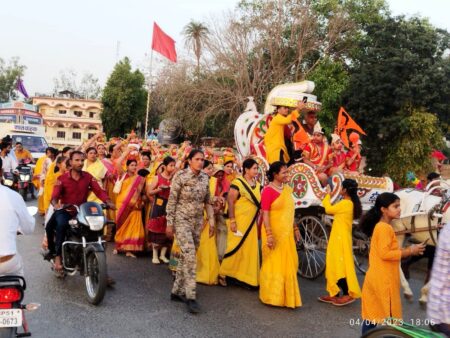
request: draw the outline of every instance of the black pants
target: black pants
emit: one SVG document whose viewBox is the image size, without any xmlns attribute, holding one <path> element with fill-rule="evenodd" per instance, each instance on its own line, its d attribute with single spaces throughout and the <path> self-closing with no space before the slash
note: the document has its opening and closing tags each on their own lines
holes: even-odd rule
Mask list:
<svg viewBox="0 0 450 338">
<path fill-rule="evenodd" d="M 69 225 L 68 222 L 72 217 L 67 211 L 63 210 L 57 210 L 52 216 L 48 223 L 47 222 L 46 230 L 49 252 L 58 256 L 61 256 L 62 252 L 62 245 L 66 237 L 66 231 Z"/>
</svg>

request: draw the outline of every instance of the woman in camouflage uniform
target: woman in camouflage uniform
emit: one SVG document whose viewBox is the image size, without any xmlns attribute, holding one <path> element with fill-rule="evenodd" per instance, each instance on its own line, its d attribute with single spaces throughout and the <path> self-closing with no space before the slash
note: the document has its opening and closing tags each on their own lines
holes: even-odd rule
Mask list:
<svg viewBox="0 0 450 338">
<path fill-rule="evenodd" d="M 166 208 L 167 216 L 167 236 L 172 237 L 174 232 L 181 250 L 175 280 L 171 294 L 171 300 L 186 302 L 189 312 L 197 314 L 200 310 L 196 300 L 196 251 L 199 245 L 200 239 L 200 234 L 204 223 L 203 216 L 203 211 L 206 207 L 210 226 L 210 236 L 214 235 L 214 217 L 209 189 L 209 176 L 202 171 L 204 159 L 204 153 L 200 150 L 192 150 L 188 157 L 189 166 L 185 169 L 179 171 L 174 177 L 172 181 L 170 194 Z"/>
</svg>

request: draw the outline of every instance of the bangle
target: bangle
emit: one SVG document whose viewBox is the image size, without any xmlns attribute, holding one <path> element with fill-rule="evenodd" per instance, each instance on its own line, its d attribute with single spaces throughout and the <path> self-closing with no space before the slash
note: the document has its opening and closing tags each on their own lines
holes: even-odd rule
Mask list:
<svg viewBox="0 0 450 338">
<path fill-rule="evenodd" d="M 231 220 L 230 223 L 231 224 L 236 224 L 236 221 L 235 220 Z"/>
<path fill-rule="evenodd" d="M 235 222 L 235 218 L 229 218 L 230 222 Z"/>
</svg>

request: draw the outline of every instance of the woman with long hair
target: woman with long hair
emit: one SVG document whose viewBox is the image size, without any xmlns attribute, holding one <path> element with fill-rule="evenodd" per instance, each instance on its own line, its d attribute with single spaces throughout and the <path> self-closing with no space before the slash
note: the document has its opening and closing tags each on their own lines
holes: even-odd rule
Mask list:
<svg viewBox="0 0 450 338">
<path fill-rule="evenodd" d="M 155 176 L 147 189 L 146 193 L 148 197 L 153 199 L 150 216 L 147 225 L 149 236 L 149 240 L 152 246 L 153 252 L 152 264 L 160 264 L 160 262 L 169 263 L 169 261 L 166 257 L 168 247 L 172 244 L 172 240 L 166 236 L 166 207 L 170 192 L 170 186 L 172 177 L 175 171 L 176 160 L 169 156 L 163 159 L 163 171 Z M 159 248 L 161 250 L 159 257 L 158 254 Z"/>
<path fill-rule="evenodd" d="M 260 185 L 256 180 L 258 173 L 258 164 L 254 159 L 250 158 L 243 161 L 243 175 L 233 180 L 227 197 L 228 205 L 228 232 L 226 250 L 219 272 L 220 276 L 219 281 L 222 286 L 226 286 L 226 277 L 231 277 L 248 285 L 255 287 L 259 285 L 259 257 L 258 240 L 257 221 L 260 209 L 261 193 L 261 189 Z"/>
<path fill-rule="evenodd" d="M 355 298 L 360 298 L 361 293 L 354 266 L 352 244 L 352 228 L 353 220 L 360 218 L 362 211 L 361 203 L 357 194 L 358 183 L 352 179 L 345 179 L 342 184 L 342 188 L 341 192 L 342 200 L 333 205 L 330 203 L 331 197 L 328 193 L 322 203 L 327 214 L 334 216 L 330 237 L 327 248 L 326 257 L 326 278 L 327 282 L 326 289 L 330 295 L 318 297 L 319 301 L 332 304 L 336 306 L 344 306 L 354 302 Z M 340 289 L 343 295 L 340 297 Z"/>
<path fill-rule="evenodd" d="M 364 282 L 362 293 L 362 317 L 363 321 L 362 332 L 363 334 L 374 327 L 378 324 L 383 323 L 389 318 L 402 319 L 402 312 L 400 294 L 400 286 L 399 265 L 402 258 L 423 254 L 425 247 L 424 243 L 412 245 L 403 249 L 400 248 L 392 225 L 392 221 L 399 218 L 401 213 L 399 197 L 392 193 L 383 193 L 377 197 L 374 207 L 365 214 L 360 222 L 360 226 L 363 232 L 368 236 L 372 236 L 370 245 L 369 262 L 369 267 Z"/>
<path fill-rule="evenodd" d="M 96 147 L 89 147 L 86 151 L 86 158 L 83 166 L 83 170 L 91 174 L 95 179 L 102 189 L 104 187 L 104 182 L 107 172 L 105 165 L 98 158 L 98 153 Z M 99 203 L 102 203 L 100 199 L 91 191 L 87 200 Z"/>
<path fill-rule="evenodd" d="M 260 272 L 260 288 L 259 295 L 262 302 L 270 305 L 294 308 L 302 306 L 297 276 L 298 262 L 298 256 L 295 242 L 301 239 L 299 230 L 294 223 L 295 209 L 294 200 L 292 194 L 292 190 L 287 184 L 287 165 L 278 161 L 271 164 L 267 174 L 270 184 L 263 189 L 261 200 L 261 208 L 263 211 L 263 217 L 264 227 L 261 234 L 262 240 L 262 266 Z"/>
<path fill-rule="evenodd" d="M 204 215 L 204 225 L 201 234 L 199 247 L 197 251 L 197 271 L 196 280 L 197 282 L 209 285 L 216 285 L 218 282 L 219 268 L 220 266 L 217 249 L 215 234 L 211 237 L 209 236 L 210 232 L 210 226 L 207 214 L 205 210 Z M 213 176 L 214 169 L 213 164 L 209 161 L 205 159 L 203 166 L 203 172 L 209 176 L 209 185 L 210 195 L 214 196 L 217 186 L 217 178 Z"/>
<path fill-rule="evenodd" d="M 141 176 L 137 175 L 137 163 L 136 159 L 126 160 L 126 172 L 124 173 L 120 166 L 121 161 L 119 159 L 117 169 L 120 174 L 121 185 L 120 190 L 117 196 L 116 203 L 118 209 L 116 213 L 116 221 L 117 229 L 115 237 L 116 247 L 113 253 L 125 252 L 127 257 L 137 258 L 132 252 L 138 252 L 143 250 L 145 235 L 141 212 L 142 204 L 141 195 L 145 180 Z M 126 151 L 122 156 L 126 156 Z"/>
</svg>

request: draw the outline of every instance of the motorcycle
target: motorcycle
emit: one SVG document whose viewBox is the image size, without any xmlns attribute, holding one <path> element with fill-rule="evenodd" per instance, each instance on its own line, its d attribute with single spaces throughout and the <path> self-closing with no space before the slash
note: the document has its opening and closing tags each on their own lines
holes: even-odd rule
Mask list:
<svg viewBox="0 0 450 338">
<path fill-rule="evenodd" d="M 62 277 L 76 275 L 78 271 L 85 279 L 85 287 L 88 301 L 94 305 L 100 304 L 104 297 L 107 286 L 107 271 L 106 256 L 104 248 L 105 241 L 102 240 L 103 231 L 106 221 L 103 211 L 107 206 L 92 202 L 85 202 L 81 206 L 71 205 L 67 205 L 63 207 L 72 217 L 69 222 L 66 238 L 62 245 L 62 257 L 63 273 Z M 52 270 L 54 265 L 54 260 L 51 258 Z"/>
<path fill-rule="evenodd" d="M 0 338 L 30 337 L 31 333 L 29 330 L 25 316 L 25 310 L 29 311 L 33 311 L 39 308 L 41 304 L 34 303 L 26 304 L 22 304 L 22 302 L 26 288 L 26 281 L 22 276 L 8 275 L 0 276 Z M 28 211 L 31 215 L 34 215 L 38 212 L 36 207 L 27 207 Z M 22 327 L 24 332 L 18 333 L 17 331 L 19 327 Z"/>
<path fill-rule="evenodd" d="M 18 166 L 15 171 L 17 176 L 17 190 L 24 200 L 25 201 L 27 201 L 28 193 L 32 180 L 32 170 L 31 166 L 29 166 L 30 161 L 28 160 L 21 160 Z"/>
</svg>

